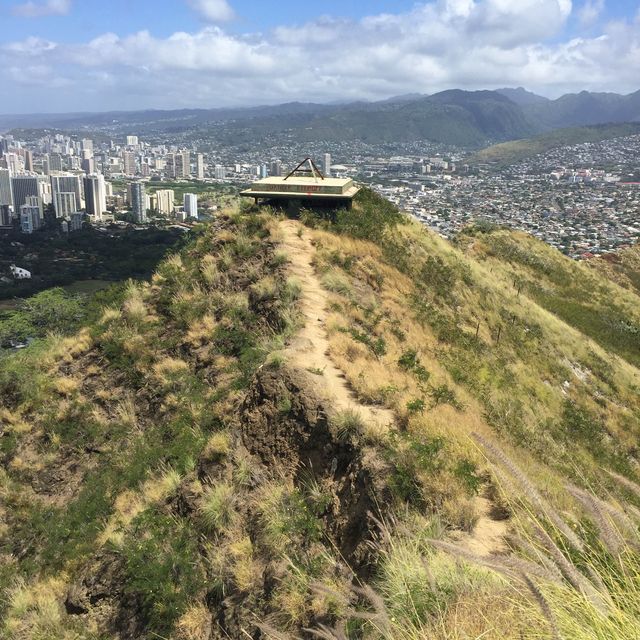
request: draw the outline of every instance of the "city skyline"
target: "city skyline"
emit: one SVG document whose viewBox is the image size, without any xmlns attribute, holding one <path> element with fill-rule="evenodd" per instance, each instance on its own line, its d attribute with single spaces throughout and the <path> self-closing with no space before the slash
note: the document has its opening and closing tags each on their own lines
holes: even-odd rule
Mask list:
<svg viewBox="0 0 640 640">
<path fill-rule="evenodd" d="M 0 16 L 5 26 L 0 44 L 0 80 L 6 90 L 0 109 L 2 113 L 97 111 L 120 109 L 238 106 L 281 103 L 293 100 L 322 102 L 381 99 L 408 92 L 432 93 L 449 88 L 475 89 L 522 85 L 549 98 L 581 89 L 627 93 L 638 89 L 635 71 L 640 63 L 640 8 L 637 2 L 604 0 L 528 0 L 516 3 L 499 0 L 442 0 L 420 3 L 382 0 L 366 3 L 328 1 L 319 9 L 290 2 L 253 4 L 245 0 L 182 0 L 163 3 L 162 11 L 152 11 L 151 1 L 143 0 L 134 4 L 118 0 L 107 6 L 70 0 L 8 1 L 0 4 Z"/>
</svg>

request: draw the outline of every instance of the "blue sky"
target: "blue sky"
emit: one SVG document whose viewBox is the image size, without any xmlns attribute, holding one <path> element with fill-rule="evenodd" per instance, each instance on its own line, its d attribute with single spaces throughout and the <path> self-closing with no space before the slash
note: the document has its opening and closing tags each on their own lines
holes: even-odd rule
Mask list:
<svg viewBox="0 0 640 640">
<path fill-rule="evenodd" d="M 627 92 L 640 89 L 640 0 L 432 0 L 424 3 L 404 0 L 324 0 L 320 2 L 219 0 L 0 0 L 0 85 L 8 90 L 0 93 L 0 112 L 22 112 L 223 106 L 274 103 L 292 100 L 324 101 L 383 98 L 406 92 L 430 93 L 452 87 L 472 89 L 522 85 L 549 96 L 582 89 Z"/>
<path fill-rule="evenodd" d="M 0 0 L 0 23 L 5 25 L 2 31 L 11 33 L 11 37 L 19 39 L 34 35 L 51 38 L 54 32 L 61 39 L 68 42 L 94 37 L 106 31 L 111 31 L 122 34 L 147 29 L 160 36 L 167 36 L 178 30 L 195 31 L 203 25 L 197 11 L 181 0 L 76 0 L 72 10 L 66 16 L 50 15 L 35 19 L 26 19 L 12 13 L 16 6 L 24 4 L 23 0 Z M 246 30 L 263 31 L 284 24 L 297 24 L 312 20 L 323 14 L 354 18 L 380 13 L 408 10 L 415 4 L 410 0 L 323 0 L 317 3 L 288 0 L 277 2 L 266 0 L 239 0 L 231 3 L 237 16 L 228 26 L 229 30 L 239 32 Z"/>
</svg>

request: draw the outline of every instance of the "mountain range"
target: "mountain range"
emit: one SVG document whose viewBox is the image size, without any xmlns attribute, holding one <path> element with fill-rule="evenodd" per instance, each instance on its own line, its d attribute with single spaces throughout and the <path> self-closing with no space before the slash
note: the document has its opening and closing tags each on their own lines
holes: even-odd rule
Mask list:
<svg viewBox="0 0 640 640">
<path fill-rule="evenodd" d="M 586 92 L 567 94 L 553 100 L 534 94 L 520 87 L 478 91 L 448 90 L 431 95 L 409 94 L 375 102 L 358 102 L 339 104 L 290 103 L 246 108 L 159 110 L 92 113 L 9 115 L 0 116 L 0 131 L 15 128 L 53 128 L 65 130 L 80 130 L 109 131 L 110 135 L 127 132 L 148 133 L 172 133 L 196 132 L 207 135 L 222 136 L 223 140 L 259 140 L 271 134 L 290 134 L 300 141 L 321 141 L 360 140 L 371 143 L 403 142 L 421 139 L 441 143 L 480 148 L 488 143 L 527 138 L 557 129 L 602 124 L 640 121 L 640 91 L 626 95 Z"/>
</svg>

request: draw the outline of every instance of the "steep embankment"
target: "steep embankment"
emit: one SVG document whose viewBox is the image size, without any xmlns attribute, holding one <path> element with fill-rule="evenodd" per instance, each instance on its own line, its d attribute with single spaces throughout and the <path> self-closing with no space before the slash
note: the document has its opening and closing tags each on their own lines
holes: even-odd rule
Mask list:
<svg viewBox="0 0 640 640">
<path fill-rule="evenodd" d="M 606 296 L 621 296 L 614 310 L 622 324 L 636 322 L 637 297 L 527 238 L 501 231 L 464 235 L 456 248 L 399 215 L 390 204 L 363 190 L 353 211 L 341 213 L 333 225 L 307 214 L 304 224 L 253 211 L 222 217 L 181 252 L 162 263 L 150 283 L 131 283 L 94 323 L 68 339 L 52 336 L 0 362 L 0 573 L 2 634 L 8 638 L 176 638 L 186 640 L 311 636 L 308 627 L 328 638 L 354 637 L 389 640 L 544 637 L 550 621 L 536 608 L 542 594 L 563 631 L 603 625 L 602 637 L 627 637 L 635 622 L 628 583 L 638 575 L 632 550 L 609 532 L 595 545 L 605 513 L 617 518 L 625 538 L 638 507 L 639 374 L 633 363 L 633 345 L 591 329 L 611 318 Z M 583 624 L 578 617 L 604 601 L 615 613 Z M 573 312 L 562 314 L 561 298 L 567 299 Z M 579 492 L 587 486 L 601 498 Z"/>
</svg>

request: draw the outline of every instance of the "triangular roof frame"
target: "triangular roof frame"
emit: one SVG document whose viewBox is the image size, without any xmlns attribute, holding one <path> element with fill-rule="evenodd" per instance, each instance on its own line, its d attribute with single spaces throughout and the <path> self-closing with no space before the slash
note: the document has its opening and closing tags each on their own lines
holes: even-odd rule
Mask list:
<svg viewBox="0 0 640 640">
<path fill-rule="evenodd" d="M 323 174 L 313 161 L 311 157 L 307 157 L 294 168 L 284 179 L 285 180 L 295 175 L 312 176 L 317 183 L 318 179 L 324 180 L 325 178 Z M 308 165 L 308 168 L 303 168 L 304 165 Z"/>
</svg>

